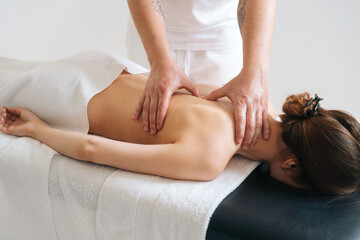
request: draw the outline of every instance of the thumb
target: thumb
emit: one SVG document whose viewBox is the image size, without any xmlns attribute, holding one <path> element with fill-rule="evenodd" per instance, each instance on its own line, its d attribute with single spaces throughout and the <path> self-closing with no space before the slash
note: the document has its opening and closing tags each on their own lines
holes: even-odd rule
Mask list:
<svg viewBox="0 0 360 240">
<path fill-rule="evenodd" d="M 184 85 L 184 88 L 195 96 L 197 97 L 201 97 L 200 96 L 199 90 L 197 85 L 190 80 Z"/>
<path fill-rule="evenodd" d="M 205 97 L 206 100 L 210 100 L 213 101 L 218 99 L 219 98 L 226 96 L 226 94 L 224 88 L 219 88 L 219 89 L 212 91 L 209 95 Z"/>
<path fill-rule="evenodd" d="M 4 108 L 8 111 L 6 112 L 10 114 L 13 116 L 13 115 L 17 115 L 20 116 L 24 109 L 18 107 L 6 108 L 6 107 Z"/>
</svg>

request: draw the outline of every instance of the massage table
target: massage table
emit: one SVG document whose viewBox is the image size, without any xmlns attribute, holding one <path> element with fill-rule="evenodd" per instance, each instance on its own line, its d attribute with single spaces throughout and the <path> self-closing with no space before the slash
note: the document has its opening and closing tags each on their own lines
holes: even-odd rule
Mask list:
<svg viewBox="0 0 360 240">
<path fill-rule="evenodd" d="M 210 222 L 207 232 L 206 239 L 211 240 L 233 240 L 237 239 L 248 240 L 360 240 L 360 193 L 358 192 L 350 195 L 344 198 L 337 199 L 332 197 L 309 195 L 281 183 L 269 177 L 265 166 L 262 164 L 253 171 L 246 180 L 220 203 L 210 220 Z"/>
<path fill-rule="evenodd" d="M 75 160 L 57 153 L 45 145 L 31 138 L 21 138 L 0 134 L 0 239 L 119 239 L 176 239 L 183 240 L 214 239 L 218 240 L 235 239 L 303 239 L 360 239 L 360 201 L 359 194 L 335 201 L 329 198 L 316 196 L 309 196 L 273 180 L 267 175 L 265 166 L 241 157 L 233 157 L 223 173 L 215 180 L 208 182 L 198 182 L 174 180 L 148 175 L 129 172 L 109 167 Z M 44 86 L 44 82 L 37 84 L 41 78 L 62 80 L 69 78 L 79 81 L 84 78 L 109 75 L 107 81 L 112 81 L 125 66 L 131 72 L 141 72 L 145 70 L 123 58 L 102 53 L 84 52 L 68 59 L 50 62 L 46 65 L 34 62 L 24 62 L 0 57 L 0 102 L 17 104 L 48 113 L 50 98 L 40 102 L 41 88 L 37 90 L 33 86 Z M 17 94 L 19 88 L 24 90 L 21 94 Z M 33 106 L 34 101 L 40 101 L 37 105 Z M 69 71 L 75 66 L 77 71 Z M 25 91 L 25 86 L 29 87 L 29 91 Z M 13 91 L 9 95 L 7 89 Z"/>
<path fill-rule="evenodd" d="M 29 137 L 17 137 L 0 133 L 0 239 L 102 239 L 111 240 L 124 239 L 145 240 L 170 239 L 205 239 L 206 231 L 211 216 L 217 205 L 245 179 L 256 167 L 258 163 L 242 157 L 233 157 L 226 168 L 215 180 L 206 182 L 178 180 L 131 172 L 106 166 L 75 160 L 60 154 L 44 144 Z M 0 57 L 0 103 L 8 107 L 17 106 L 29 109 L 50 125 L 59 129 L 74 131 L 86 134 L 89 126 L 86 114 L 87 104 L 91 97 L 111 84 L 125 68 L 131 74 L 141 74 L 149 71 L 121 56 L 100 52 L 86 51 L 64 59 L 42 62 L 28 62 Z"/>
</svg>

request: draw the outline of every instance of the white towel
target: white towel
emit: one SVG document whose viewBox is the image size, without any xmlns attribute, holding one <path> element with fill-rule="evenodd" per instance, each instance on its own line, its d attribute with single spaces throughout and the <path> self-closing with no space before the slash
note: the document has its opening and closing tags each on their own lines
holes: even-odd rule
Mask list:
<svg viewBox="0 0 360 240">
<path fill-rule="evenodd" d="M 204 239 L 210 218 L 218 204 L 246 178 L 259 163 L 235 156 L 220 176 L 212 182 L 200 182 L 173 180 L 149 175 L 134 173 L 94 164 L 77 161 L 58 154 L 54 155 L 54 151 L 32 139 L 7 136 L 0 134 L 0 239 L 158 239 Z M 50 124 L 59 128 L 87 132 L 88 126 L 86 115 L 86 106 L 91 97 L 111 83 L 125 66 L 130 72 L 139 73 L 146 70 L 121 57 L 95 52 L 86 52 L 67 59 L 18 67 L 16 73 L 7 73 L 1 65 L 4 60 L 0 58 L 0 76 L 8 76 L 10 80 L 2 79 L 0 89 L 0 104 L 11 106 L 17 105 L 31 109 Z M 61 94 L 56 89 L 65 89 L 69 91 Z M 64 114 L 73 118 L 69 122 Z M 9 64 L 14 67 L 16 61 Z"/>
<path fill-rule="evenodd" d="M 208 182 L 199 182 L 174 180 L 122 171 L 115 171 L 107 178 L 103 185 L 99 196 L 97 216 L 97 239 L 114 239 L 155 240 L 159 239 L 180 240 L 200 240 L 205 239 L 206 232 L 210 218 L 220 202 L 244 180 L 259 163 L 240 157 L 233 157 L 224 171 L 219 177 L 212 181 Z M 120 205 L 119 202 L 124 203 Z"/>
<path fill-rule="evenodd" d="M 29 138 L 21 138 L 5 135 L 0 132 L 0 239 L 56 239 L 56 235 L 51 216 L 50 205 L 48 199 L 47 184 L 48 172 L 51 158 L 54 153 L 52 149 L 43 144 L 41 144 L 37 141 Z"/>
<path fill-rule="evenodd" d="M 148 175 L 124 171 L 109 167 L 76 161 L 57 154 L 53 159 L 49 176 L 49 190 L 51 207 L 56 231 L 60 239 L 104 239 L 115 240 L 119 239 L 126 240 L 184 240 L 199 240 L 204 239 L 210 218 L 219 203 L 243 181 L 259 163 L 238 156 L 233 157 L 223 173 L 216 179 L 210 182 L 201 182 L 174 180 Z"/>
<path fill-rule="evenodd" d="M 30 109 L 51 125 L 59 128 L 87 133 L 88 127 L 86 112 L 87 104 L 91 97 L 109 85 L 120 73 L 124 67 L 135 73 L 146 72 L 147 70 L 121 57 L 109 55 L 104 53 L 87 51 L 68 58 L 46 62 L 26 62 L 0 57 L 0 105 L 5 105 L 9 107 L 18 106 Z M 56 238 L 49 202 L 48 189 L 48 177 L 51 160 L 55 151 L 33 139 L 27 138 L 21 138 L 0 134 L 0 239 L 52 239 Z"/>
<path fill-rule="evenodd" d="M 87 104 L 93 95 L 101 91 L 111 84 L 126 66 L 130 62 L 125 59 L 118 59 L 108 54 L 88 51 L 89 52 L 83 52 L 72 57 L 63 59 L 57 61 L 45 62 L 34 67 L 24 73 L 0 89 L 0 103 L 9 107 L 18 106 L 30 109 L 42 119 L 54 127 L 66 130 L 72 130 L 84 133 L 88 133 Z"/>
</svg>

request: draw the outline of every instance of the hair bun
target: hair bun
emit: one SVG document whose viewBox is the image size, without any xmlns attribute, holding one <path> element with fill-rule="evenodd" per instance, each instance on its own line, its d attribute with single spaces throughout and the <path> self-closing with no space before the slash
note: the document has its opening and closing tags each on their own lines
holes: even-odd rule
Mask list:
<svg viewBox="0 0 360 240">
<path fill-rule="evenodd" d="M 297 172 L 291 177 L 294 182 L 298 184 L 313 187 L 323 193 L 334 195 L 344 195 L 356 191 L 360 185 L 360 125 L 355 118 L 344 112 L 336 110 L 327 110 L 319 107 L 320 98 L 315 94 L 314 98 L 310 97 L 309 93 L 305 92 L 300 94 L 291 95 L 287 97 L 282 107 L 284 114 L 280 115 L 282 132 L 281 135 L 283 141 L 287 146 L 286 150 L 296 156 L 297 164 Z"/>
<path fill-rule="evenodd" d="M 282 107 L 282 111 L 285 113 L 281 116 L 280 116 L 283 121 L 285 120 L 282 118 L 288 118 L 292 119 L 297 118 L 306 118 L 307 116 L 306 110 L 309 108 L 305 108 L 305 106 L 311 98 L 309 93 L 305 92 L 305 93 L 291 95 L 286 98 L 285 102 Z"/>
</svg>

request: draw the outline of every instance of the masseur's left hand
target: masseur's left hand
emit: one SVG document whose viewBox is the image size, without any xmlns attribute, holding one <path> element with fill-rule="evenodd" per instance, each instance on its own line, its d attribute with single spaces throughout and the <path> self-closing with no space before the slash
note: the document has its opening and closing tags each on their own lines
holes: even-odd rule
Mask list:
<svg viewBox="0 0 360 240">
<path fill-rule="evenodd" d="M 243 149 L 246 149 L 250 147 L 254 147 L 262 131 L 264 139 L 269 139 L 270 135 L 270 126 L 268 118 L 268 92 L 267 79 L 268 75 L 267 72 L 251 69 L 245 69 L 243 68 L 239 75 L 238 75 L 225 85 L 223 87 L 216 90 L 205 98 L 209 100 L 215 100 L 227 96 L 233 104 L 235 123 L 235 137 L 236 143 L 240 144 Z"/>
</svg>

